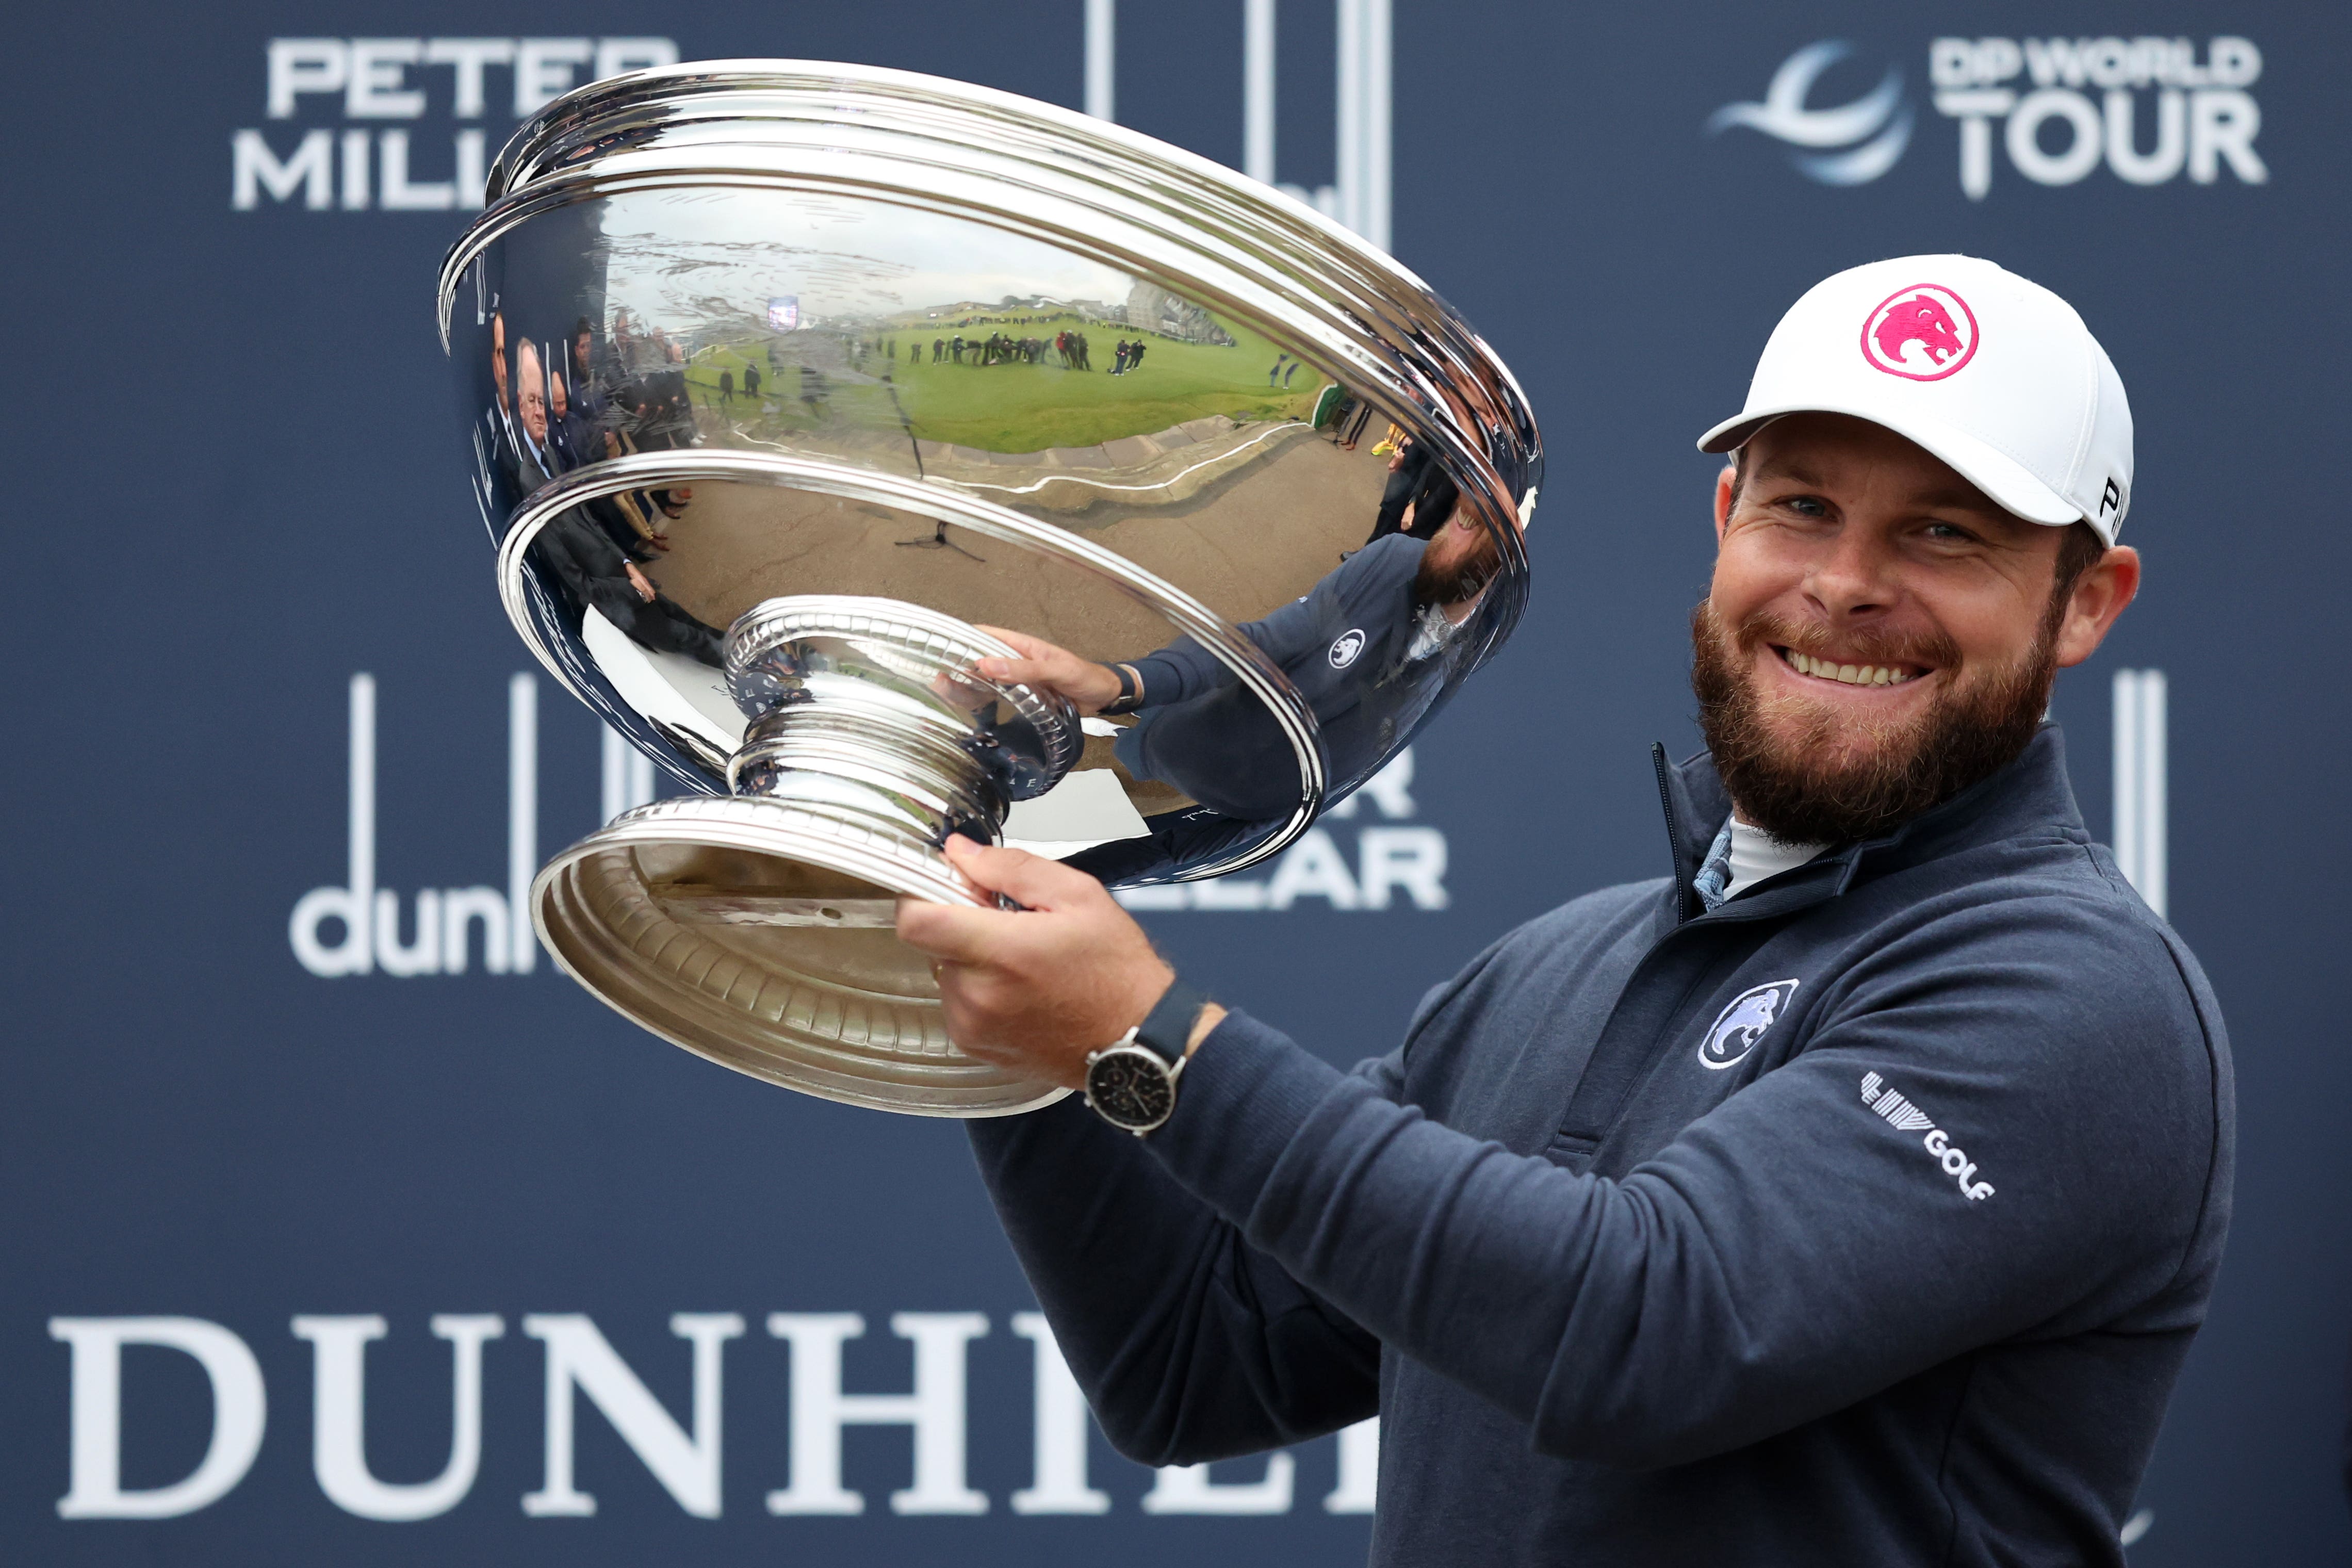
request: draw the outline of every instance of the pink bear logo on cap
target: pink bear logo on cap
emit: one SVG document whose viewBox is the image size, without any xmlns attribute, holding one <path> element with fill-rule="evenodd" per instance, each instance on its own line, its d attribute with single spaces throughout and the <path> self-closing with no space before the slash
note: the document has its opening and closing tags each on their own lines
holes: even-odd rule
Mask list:
<svg viewBox="0 0 2352 1568">
<path fill-rule="evenodd" d="M 1971 360 L 1979 341 L 1978 323 L 1969 306 L 1955 292 L 1937 285 L 1922 284 L 1902 289 L 1879 304 L 1865 320 L 1862 334 L 1862 352 L 1874 367 L 1886 374 L 1919 381 L 1940 380 L 1956 373 Z"/>
</svg>

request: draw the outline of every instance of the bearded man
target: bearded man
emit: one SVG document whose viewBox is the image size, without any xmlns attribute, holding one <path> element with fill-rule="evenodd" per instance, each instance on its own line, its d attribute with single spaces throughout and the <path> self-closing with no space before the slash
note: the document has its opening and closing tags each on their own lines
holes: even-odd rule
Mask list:
<svg viewBox="0 0 2352 1568">
<path fill-rule="evenodd" d="M 1695 680 L 1708 751 L 1675 768 L 1655 753 L 1673 874 L 1580 898 L 1507 935 L 1424 1000 L 1398 1050 L 1346 1074 L 1181 981 L 1104 890 L 1075 870 L 1010 851 L 956 846 L 957 863 L 1023 911 L 902 905 L 901 935 L 937 956 L 950 1035 L 971 1054 L 1088 1092 L 1031 1115 L 971 1124 L 981 1169 L 1067 1361 L 1116 1446 L 1153 1465 L 1219 1459 L 1381 1416 L 1377 1563 L 2121 1563 L 2118 1536 L 2216 1274 L 2230 1208 L 2234 1112 L 2221 1015 L 2193 958 L 2084 832 L 2045 707 L 2056 669 L 2087 659 L 2136 592 L 2139 562 L 2115 540 L 2131 494 L 2131 425 L 2119 377 L 2076 313 L 2056 296 L 1982 260 L 1929 256 L 1864 266 L 1816 285 L 1775 329 L 1741 413 L 1701 439 L 1732 459 L 1716 484 L 1717 569 L 1695 619 Z"/>
</svg>

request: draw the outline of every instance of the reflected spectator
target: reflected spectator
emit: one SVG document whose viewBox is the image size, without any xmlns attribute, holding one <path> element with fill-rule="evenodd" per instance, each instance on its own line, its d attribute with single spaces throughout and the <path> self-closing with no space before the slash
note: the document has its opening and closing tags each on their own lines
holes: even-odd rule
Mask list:
<svg viewBox="0 0 2352 1568">
<path fill-rule="evenodd" d="M 1459 491 L 1449 472 L 1428 454 L 1424 444 L 1406 437 L 1390 463 L 1391 473 L 1375 526 L 1367 544 L 1395 532 L 1423 540 L 1434 538 L 1456 511 Z"/>
<path fill-rule="evenodd" d="M 1430 460 L 1427 446 L 1403 434 L 1392 424 L 1387 444 L 1393 449 L 1388 464 L 1388 475 L 1374 527 L 1365 542 L 1369 544 L 1402 530 L 1404 516 L 1419 491 Z"/>
<path fill-rule="evenodd" d="M 526 339 L 516 351 L 515 394 L 521 453 L 525 467 L 525 487 L 532 489 L 560 470 L 548 448 L 548 414 L 546 384 L 536 345 Z"/>
<path fill-rule="evenodd" d="M 549 428 L 548 446 L 560 471 L 568 471 L 594 459 L 601 443 L 592 447 L 593 436 L 588 422 L 572 408 L 565 377 L 559 372 L 549 376 Z"/>
<path fill-rule="evenodd" d="M 494 455 L 498 465 L 507 470 L 509 480 L 518 480 L 519 445 L 516 438 L 504 318 L 502 313 L 493 313 L 490 321 L 491 362 L 494 398 L 484 416 L 487 427 L 488 450 Z"/>
<path fill-rule="evenodd" d="M 756 363 L 747 361 L 744 368 L 743 389 L 747 400 L 756 401 L 759 396 L 761 381 L 761 372 Z"/>
<path fill-rule="evenodd" d="M 593 324 L 583 315 L 576 320 L 571 344 L 570 395 L 572 410 L 593 430 L 603 426 L 606 418 L 609 400 L 604 383 L 604 374 L 596 360 Z"/>
<path fill-rule="evenodd" d="M 652 496 L 643 491 L 624 491 L 585 503 L 587 511 L 623 552 L 637 563 L 648 562 L 672 548 L 668 535 L 650 520 L 656 510 Z M 625 433 L 608 428 L 601 433 L 603 458 L 614 460 L 635 450 Z"/>
<path fill-rule="evenodd" d="M 507 351 L 506 330 L 502 312 L 495 312 L 490 321 L 492 346 L 492 372 L 497 409 L 501 419 L 510 423 L 512 412 Z"/>
<path fill-rule="evenodd" d="M 555 576 L 578 616 L 592 609 L 634 642 L 656 651 L 680 654 L 712 668 L 723 668 L 723 635 L 671 601 L 604 532 L 575 508 L 556 516 L 541 532 L 530 547 L 537 559 Z"/>
<path fill-rule="evenodd" d="M 1402 520 L 1401 531 L 1412 538 L 1433 540 L 1457 511 L 1458 489 L 1449 472 L 1440 464 L 1432 461 L 1425 468 L 1420 487 Z"/>
</svg>

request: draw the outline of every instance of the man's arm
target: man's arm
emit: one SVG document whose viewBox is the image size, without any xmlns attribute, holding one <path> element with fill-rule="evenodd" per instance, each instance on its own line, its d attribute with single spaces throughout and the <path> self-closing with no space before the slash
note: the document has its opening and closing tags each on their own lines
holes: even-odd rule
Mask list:
<svg viewBox="0 0 2352 1568">
<path fill-rule="evenodd" d="M 1364 548 L 1318 583 L 1308 594 L 1237 628 L 1272 660 L 1284 668 L 1322 647 L 1326 605 L 1410 577 L 1419 563 L 1421 542 L 1386 538 Z M 1014 659 L 982 659 L 977 668 L 992 679 L 1036 684 L 1057 690 L 1088 713 L 1097 711 L 1118 694 L 1115 668 L 1087 660 L 1042 639 L 999 626 L 980 628 L 1006 640 L 1023 656 Z M 1222 661 L 1188 635 L 1129 662 L 1141 679 L 1144 709 L 1164 708 L 1233 685 L 1235 678 Z"/>
<path fill-rule="evenodd" d="M 1345 1079 L 1254 1019 L 1233 1016 L 1198 1052 L 1180 1114 L 1149 1142 L 1169 1171 L 1298 1279 L 1395 1349 L 1444 1373 L 1532 1424 L 1539 1450 L 1620 1465 L 1676 1464 L 1730 1450 L 1838 1409 L 1967 1351 L 2018 1335 L 2088 1330 L 2156 1294 L 2189 1263 L 2221 1140 L 2203 1026 L 2159 940 L 2142 931 L 2127 948 L 2052 900 L 1966 912 L 1873 956 L 1805 1054 L 1738 1092 L 1620 1182 L 1577 1173 L 1463 1135 Z M 2104 949 L 2100 983 L 2086 986 L 2082 956 Z"/>
<path fill-rule="evenodd" d="M 1199 1463 L 1300 1441 L 1376 1414 L 1379 1342 L 1310 1291 L 1177 1182 L 1132 1136 L 1106 1125 L 1075 1098 L 1029 1116 L 976 1121 L 969 1125 L 976 1160 L 1018 1258 L 1054 1330 L 1059 1347 L 1115 1449 L 1151 1465 Z"/>
<path fill-rule="evenodd" d="M 2029 1332 L 2073 1333 L 2133 1318 L 2137 1332 L 2189 1327 L 2196 1307 L 2148 1309 L 2210 1243 L 2223 1140 L 2217 1045 L 2165 942 L 2144 920 L 2081 899 L 2048 897 L 1941 910 L 1828 982 L 1806 1053 L 1740 1089 L 1620 1181 L 1578 1173 L 1440 1126 L 1366 1081 L 1349 1079 L 1245 1015 L 1231 1014 L 1190 1060 L 1174 1117 L 1143 1143 L 1171 1176 L 1296 1279 L 1395 1352 L 1422 1361 L 1530 1423 L 1542 1451 L 1622 1465 L 1674 1464 L 1729 1450 L 1832 1411 L 1970 1349 Z M 1166 968 L 1097 884 L 1050 861 L 974 847 L 950 852 L 980 884 L 1012 893 L 1033 913 L 902 905 L 901 937 L 949 961 L 941 983 L 951 1038 L 982 1058 L 1070 1081 L 1085 1039 L 1108 1039 L 1150 1006 L 1118 992 L 1122 977 Z M 1423 1018 L 1420 1032 L 1475 1030 L 1455 999 Z M 1674 1045 L 1655 1070 L 1706 1070 Z M 1926 1121 L 1887 1113 L 1886 1089 Z"/>
</svg>

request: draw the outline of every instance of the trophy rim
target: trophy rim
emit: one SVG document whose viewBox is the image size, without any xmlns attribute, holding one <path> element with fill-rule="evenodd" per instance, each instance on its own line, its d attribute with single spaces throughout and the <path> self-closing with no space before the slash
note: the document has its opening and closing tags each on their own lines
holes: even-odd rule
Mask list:
<svg viewBox="0 0 2352 1568">
<path fill-rule="evenodd" d="M 560 969 L 596 999 L 635 1025 L 706 1060 L 761 1081 L 839 1103 L 902 1114 L 969 1120 L 1019 1114 L 1055 1103 L 1072 1090 L 1010 1076 L 952 1050 L 967 1082 L 921 1082 L 912 1063 L 890 1078 L 857 1069 L 872 1067 L 807 1032 L 783 1035 L 793 1053 L 745 1043 L 740 1017 L 721 1012 L 719 1002 L 674 980 L 655 977 L 645 954 L 632 966 L 618 955 L 628 949 L 626 935 L 607 920 L 554 921 L 549 910 L 576 868 L 596 857 L 638 847 L 691 845 L 758 854 L 824 868 L 928 900 L 979 908 L 988 906 L 941 858 L 918 856 L 820 829 L 819 818 L 794 808 L 755 798 L 700 795 L 657 801 L 632 810 L 551 858 L 533 879 L 529 900 L 535 933 Z"/>
<path fill-rule="evenodd" d="M 487 183 L 485 209 L 445 257 L 436 313 L 445 349 L 463 273 L 491 244 L 544 209 L 634 190 L 713 185 L 824 192 L 940 212 L 1071 249 L 1212 304 L 1295 352 L 1306 348 L 1382 413 L 1434 439 L 1465 497 L 1476 497 L 1501 553 L 1500 602 L 1473 668 L 1507 641 L 1524 608 L 1528 565 L 1524 539 L 1543 461 L 1540 436 L 1517 379 L 1470 325 L 1406 266 L 1303 203 L 1211 160 L 1134 131 L 1038 100 L 926 73 L 837 62 L 729 58 L 633 71 L 572 89 L 520 127 L 498 156 Z M 1016 168 L 1034 207 L 1059 200 L 1088 221 L 1051 224 L 1031 211 L 940 195 L 942 174 L 999 184 Z M 732 142 L 645 151 L 633 145 L 654 132 L 692 120 L 744 127 Z M 887 176 L 892 167 L 928 170 L 928 182 L 895 186 Z M 923 142 L 962 154 L 961 163 L 913 156 Z M 888 138 L 892 146 L 842 150 L 845 127 L 860 142 Z M 761 163 L 759 152 L 791 154 L 790 163 Z M 771 112 L 752 112 L 762 90 L 774 99 Z M 812 136 L 805 128 L 821 118 L 834 134 Z M 1180 271 L 1166 260 L 1171 250 L 1194 266 Z M 1489 396 L 1469 395 L 1482 379 Z"/>
</svg>

